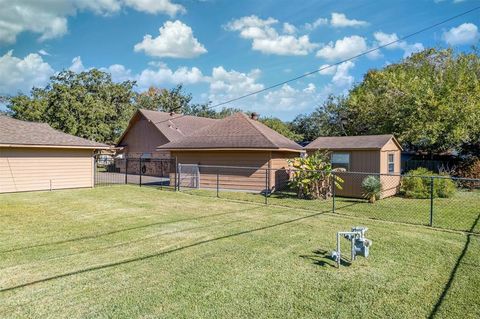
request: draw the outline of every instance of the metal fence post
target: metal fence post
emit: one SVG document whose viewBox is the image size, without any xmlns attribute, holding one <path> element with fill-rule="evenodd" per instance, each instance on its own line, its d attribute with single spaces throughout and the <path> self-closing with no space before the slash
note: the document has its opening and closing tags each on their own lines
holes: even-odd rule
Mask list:
<svg viewBox="0 0 480 319">
<path fill-rule="evenodd" d="M 129 158 L 125 157 L 125 184 L 129 183 L 128 182 L 128 159 Z"/>
<path fill-rule="evenodd" d="M 265 205 L 268 205 L 268 191 L 269 193 L 268 184 L 268 171 L 269 173 L 268 169 L 265 169 Z"/>
<path fill-rule="evenodd" d="M 139 185 L 141 188 L 142 184 L 142 172 L 143 174 L 142 169 L 142 159 L 140 156 L 139 161 Z"/>
<path fill-rule="evenodd" d="M 432 226 L 433 226 L 433 218 L 434 210 L 433 206 L 434 202 L 434 177 L 430 177 L 430 220 L 429 225 Z"/>
<path fill-rule="evenodd" d="M 174 190 L 177 191 L 177 186 L 178 188 L 177 181 L 178 168 L 177 165 L 177 158 L 175 157 L 174 161 L 175 169 L 174 174 L 175 172 L 174 179 Z"/>
<path fill-rule="evenodd" d="M 332 172 L 332 212 L 335 213 L 336 207 L 335 196 L 336 192 L 335 191 L 336 187 L 335 182 L 335 174 L 336 173 Z"/>
<path fill-rule="evenodd" d="M 219 171 L 217 168 L 216 181 L 216 197 L 219 198 Z"/>
<path fill-rule="evenodd" d="M 177 190 L 180 191 L 181 191 L 181 163 L 178 163 L 177 167 L 178 175 L 178 181 Z"/>
</svg>

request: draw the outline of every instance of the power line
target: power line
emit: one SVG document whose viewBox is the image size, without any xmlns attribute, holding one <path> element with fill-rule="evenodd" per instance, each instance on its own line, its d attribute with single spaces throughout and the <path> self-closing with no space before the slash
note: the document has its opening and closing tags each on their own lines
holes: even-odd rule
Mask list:
<svg viewBox="0 0 480 319">
<path fill-rule="evenodd" d="M 216 104 L 207 107 L 206 109 L 211 109 L 237 101 L 272 89 L 298 80 L 320 72 L 327 69 L 337 66 L 341 64 L 358 58 L 364 56 L 392 45 L 403 41 L 426 31 L 433 29 L 441 25 L 451 21 L 475 11 L 480 9 L 480 5 L 471 9 L 436 23 L 428 26 L 409 34 L 387 43 L 370 49 L 346 59 L 340 61 L 317 69 L 303 74 L 298 76 L 272 85 L 267 87 L 241 96 Z M 156 124 L 169 121 L 171 119 L 157 122 L 153 122 Z M 177 119 L 186 115 L 183 114 L 173 119 Z"/>
</svg>

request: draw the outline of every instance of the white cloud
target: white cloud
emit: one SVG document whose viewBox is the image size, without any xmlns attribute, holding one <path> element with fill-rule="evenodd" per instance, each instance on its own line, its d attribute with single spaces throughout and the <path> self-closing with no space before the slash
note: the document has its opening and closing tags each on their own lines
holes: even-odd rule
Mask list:
<svg viewBox="0 0 480 319">
<path fill-rule="evenodd" d="M 331 14 L 331 18 L 330 23 L 333 27 L 356 27 L 365 26 L 369 24 L 365 21 L 352 19 L 348 19 L 345 14 L 341 13 L 335 13 L 335 12 Z"/>
<path fill-rule="evenodd" d="M 329 66 L 328 64 L 323 65 L 320 67 L 321 71 L 319 73 L 322 75 L 332 75 L 331 85 L 337 88 L 348 88 L 352 85 L 354 81 L 354 77 L 348 72 L 355 67 L 355 63 L 351 61 L 347 61 L 340 64 L 336 65 Z"/>
<path fill-rule="evenodd" d="M 41 55 L 44 56 L 50 56 L 51 54 L 46 51 L 47 50 L 41 49 L 37 52 Z"/>
<path fill-rule="evenodd" d="M 352 19 L 348 19 L 346 15 L 342 13 L 333 12 L 330 19 L 326 18 L 317 18 L 314 22 L 305 24 L 304 27 L 307 31 L 312 31 L 316 29 L 321 26 L 329 25 L 335 28 L 350 27 L 356 27 L 367 26 L 368 22 L 360 20 Z"/>
<path fill-rule="evenodd" d="M 185 7 L 181 5 L 173 3 L 169 0 L 124 0 L 125 4 L 133 8 L 138 11 L 145 12 L 153 14 L 160 13 L 166 13 L 172 17 L 178 14 L 182 14 L 186 13 Z"/>
<path fill-rule="evenodd" d="M 338 40 L 334 43 L 330 42 L 319 50 L 316 55 L 317 57 L 325 59 L 329 61 L 336 61 L 345 59 L 350 58 L 368 50 L 368 47 L 365 38 L 355 35 L 351 36 L 347 36 L 342 39 Z"/>
<path fill-rule="evenodd" d="M 214 102 L 219 102 L 234 98 L 260 90 L 264 88 L 263 84 L 257 82 L 262 72 L 258 69 L 253 69 L 248 73 L 244 73 L 233 70 L 228 71 L 222 66 L 220 66 L 213 68 L 211 77 L 209 79 L 210 84 L 209 91 L 209 99 Z"/>
<path fill-rule="evenodd" d="M 254 15 L 234 20 L 232 21 L 225 26 L 226 30 L 239 32 L 242 38 L 252 40 L 252 49 L 266 54 L 287 55 L 306 55 L 316 48 L 319 44 L 311 43 L 308 35 L 296 36 L 291 34 L 297 30 L 294 26 L 289 24 L 284 24 L 283 31 L 281 35 L 271 26 L 278 23 L 278 20 L 272 18 L 262 19 Z"/>
<path fill-rule="evenodd" d="M 196 67 L 189 68 L 185 67 L 181 67 L 174 71 L 167 67 L 163 67 L 156 69 L 147 69 L 143 70 L 140 74 L 134 77 L 137 81 L 140 90 L 145 89 L 151 86 L 159 86 L 167 84 L 196 84 L 202 82 L 207 82 L 208 78 L 203 75 L 200 69 Z"/>
<path fill-rule="evenodd" d="M 354 78 L 349 72 L 355 65 L 352 61 L 347 61 L 340 64 L 336 67 L 335 73 L 332 78 L 332 82 L 335 86 L 340 88 L 345 87 L 349 87 L 353 84 Z"/>
<path fill-rule="evenodd" d="M 374 33 L 374 37 L 377 42 L 376 44 L 379 46 L 389 45 L 384 48 L 390 50 L 400 49 L 404 51 L 404 57 L 407 57 L 414 53 L 421 51 L 425 48 L 422 43 L 416 43 L 410 44 L 405 41 L 399 41 L 398 42 L 399 38 L 396 33 L 388 34 L 380 31 Z"/>
<path fill-rule="evenodd" d="M 80 56 L 78 56 L 72 59 L 72 63 L 70 67 L 69 68 L 70 71 L 78 73 L 85 71 L 85 68 L 83 64 Z"/>
<path fill-rule="evenodd" d="M 174 21 L 166 21 L 163 26 L 159 30 L 159 36 L 155 38 L 148 34 L 144 36 L 143 41 L 134 45 L 134 52 L 144 51 L 148 55 L 158 57 L 188 58 L 192 58 L 207 52 L 205 48 L 193 35 L 192 29 L 187 25 L 178 20 Z"/>
<path fill-rule="evenodd" d="M 19 92 L 28 93 L 32 87 L 43 87 L 48 81 L 50 76 L 54 74 L 54 71 L 48 63 L 44 62 L 41 56 L 36 53 L 32 53 L 23 58 L 24 59 L 13 56 L 13 51 L 9 51 L 4 55 L 0 57 L 0 94 L 15 94 Z"/>
<path fill-rule="evenodd" d="M 114 64 L 106 68 L 100 68 L 101 71 L 107 72 L 111 74 L 112 80 L 114 82 L 122 82 L 130 80 L 135 80 L 136 78 L 132 74 L 131 70 L 126 68 L 125 66 L 118 64 Z"/>
<path fill-rule="evenodd" d="M 328 18 L 319 18 L 314 21 L 314 22 L 305 24 L 304 27 L 307 31 L 312 31 L 323 25 L 328 25 L 329 21 Z"/>
<path fill-rule="evenodd" d="M 474 44 L 478 42 L 480 37 L 480 34 L 476 25 L 472 23 L 464 23 L 456 27 L 454 27 L 449 30 L 444 32 L 442 37 L 445 42 L 451 46 L 462 45 Z"/>
<path fill-rule="evenodd" d="M 283 33 L 288 34 L 295 34 L 297 30 L 295 26 L 289 23 L 284 23 L 283 26 Z"/>
<path fill-rule="evenodd" d="M 178 13 L 185 13 L 185 7 L 173 3 L 169 0 L 72 0 L 67 1 L 63 0 L 34 1 L 30 0 L 0 0 L 0 43 L 10 44 L 15 42 L 18 34 L 29 31 L 40 35 L 38 41 L 43 41 L 64 36 L 68 31 L 68 17 L 73 16 L 80 11 L 90 11 L 96 14 L 107 15 L 119 12 L 124 7 L 130 7 L 135 10 L 150 13 L 164 13 L 172 16 Z"/>
</svg>

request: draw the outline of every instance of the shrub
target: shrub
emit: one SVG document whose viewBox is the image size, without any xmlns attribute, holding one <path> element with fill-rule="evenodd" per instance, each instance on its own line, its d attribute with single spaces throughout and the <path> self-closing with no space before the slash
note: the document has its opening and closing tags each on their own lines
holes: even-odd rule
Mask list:
<svg viewBox="0 0 480 319">
<path fill-rule="evenodd" d="M 453 196 L 456 191 L 456 184 L 450 179 L 448 175 L 444 174 L 439 175 L 432 172 L 425 168 L 419 168 L 409 171 L 402 179 L 401 193 L 406 197 L 421 199 L 430 198 L 430 187 L 431 180 L 430 176 L 436 176 L 447 177 L 445 178 L 434 178 L 433 197 L 447 198 Z M 424 177 L 417 177 L 422 176 Z"/>
<path fill-rule="evenodd" d="M 370 203 L 374 203 L 376 200 L 380 198 L 381 193 L 382 189 L 382 185 L 380 179 L 376 176 L 369 175 L 362 182 L 363 196 L 368 199 Z"/>
<path fill-rule="evenodd" d="M 340 177 L 334 174 L 335 169 L 333 169 L 329 160 L 328 153 L 318 151 L 304 158 L 296 158 L 292 160 L 289 160 L 289 166 L 291 169 L 291 179 L 289 185 L 295 189 L 299 198 L 308 199 L 326 199 L 332 196 L 332 180 L 337 188 L 342 189 L 341 184 L 343 181 Z"/>
<path fill-rule="evenodd" d="M 456 174 L 462 178 L 475 179 L 480 179 L 480 158 L 476 157 L 471 157 L 473 158 L 468 159 L 461 163 L 461 164 L 456 170 Z M 466 188 L 473 189 L 480 187 L 480 183 L 477 181 L 468 180 L 460 181 L 461 186 Z"/>
</svg>

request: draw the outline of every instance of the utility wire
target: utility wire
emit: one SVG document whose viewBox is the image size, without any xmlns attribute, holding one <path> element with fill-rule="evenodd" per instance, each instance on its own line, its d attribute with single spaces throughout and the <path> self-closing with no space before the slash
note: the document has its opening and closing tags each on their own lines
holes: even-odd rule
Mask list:
<svg viewBox="0 0 480 319">
<path fill-rule="evenodd" d="M 480 5 L 471 9 L 431 25 L 399 38 L 395 40 L 379 46 L 370 49 L 346 59 L 337 62 L 317 69 L 303 74 L 298 76 L 275 84 L 267 87 L 241 96 L 216 104 L 207 107 L 206 109 L 211 109 L 258 94 L 297 80 L 301 79 L 320 72 L 327 69 L 337 66 L 341 64 L 355 59 L 369 54 L 405 40 L 412 37 L 424 32 L 435 28 L 441 25 L 473 12 L 480 9 Z M 154 124 L 157 124 L 185 116 L 185 114 L 178 116 L 178 117 L 162 121 L 154 122 Z"/>
</svg>

